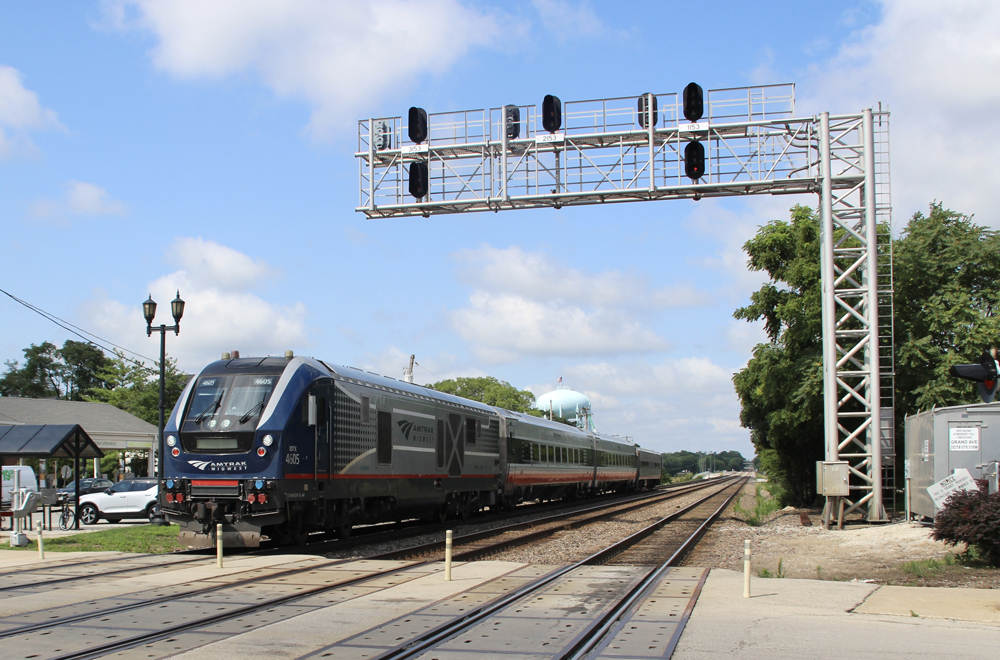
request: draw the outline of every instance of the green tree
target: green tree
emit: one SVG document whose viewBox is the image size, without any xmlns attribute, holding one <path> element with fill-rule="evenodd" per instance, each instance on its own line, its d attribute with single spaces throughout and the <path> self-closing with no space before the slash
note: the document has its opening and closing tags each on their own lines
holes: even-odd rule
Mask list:
<svg viewBox="0 0 1000 660">
<path fill-rule="evenodd" d="M 917 213 L 912 217 L 894 248 L 895 308 L 897 438 L 901 443 L 903 416 L 933 407 L 980 401 L 975 384 L 949 376 L 948 371 L 953 364 L 976 362 L 983 349 L 1000 346 L 1000 320 L 997 316 L 1000 303 L 1000 238 L 997 233 L 975 224 L 970 216 L 944 209 L 940 203 L 932 203 L 928 215 Z"/>
<path fill-rule="evenodd" d="M 84 396 L 85 400 L 103 402 L 114 406 L 155 425 L 158 423 L 159 388 L 159 367 L 150 367 L 125 357 L 123 353 L 115 351 L 114 356 L 98 374 L 105 384 L 104 388 L 91 390 L 91 394 Z M 168 357 L 165 364 L 165 415 L 169 415 L 189 378 L 177 369 L 175 360 Z"/>
<path fill-rule="evenodd" d="M 741 403 L 741 424 L 749 430 L 759 457 L 759 468 L 784 487 L 790 500 L 804 504 L 814 497 L 815 461 L 824 458 L 823 433 L 821 318 L 818 217 L 808 208 L 795 206 L 790 221 L 769 222 L 744 246 L 750 269 L 767 272 L 771 279 L 751 296 L 751 304 L 735 311 L 735 317 L 750 321 L 763 320 L 769 341 L 758 345 L 746 367 L 734 376 L 734 384 Z M 902 452 L 904 417 L 926 408 L 979 401 L 975 385 L 948 375 L 952 364 L 974 362 L 985 348 L 1000 345 L 1000 322 L 996 314 L 1000 301 L 1000 235 L 974 223 L 972 218 L 932 203 L 928 215 L 916 213 L 893 244 L 895 292 L 895 395 L 897 454 Z"/>
<path fill-rule="evenodd" d="M 0 395 L 36 398 L 56 397 L 71 400 L 82 400 L 83 393 L 94 388 L 103 387 L 104 383 L 96 374 L 107 364 L 107 359 L 100 349 L 90 343 L 67 340 L 60 349 L 47 340 L 40 345 L 32 345 L 24 351 L 25 362 L 23 367 L 16 361 L 6 361 L 7 370 L 0 379 Z"/>
<path fill-rule="evenodd" d="M 735 311 L 734 317 L 750 321 L 763 320 L 769 341 L 756 346 L 746 367 L 733 377 L 734 385 L 741 402 L 740 423 L 751 431 L 751 439 L 769 477 L 782 485 L 792 500 L 800 504 L 810 502 L 815 495 L 814 462 L 823 458 L 824 447 L 822 393 L 821 301 L 818 216 L 808 207 L 796 206 L 791 209 L 790 221 L 773 221 L 760 228 L 756 236 L 745 244 L 750 270 L 767 272 L 771 280 L 751 295 L 751 304 Z"/>
<path fill-rule="evenodd" d="M 493 377 L 461 377 L 440 381 L 429 386 L 434 390 L 474 400 L 493 406 L 517 412 L 539 415 L 542 414 L 532 408 L 536 397 L 528 390 L 520 391 L 505 381 L 501 381 Z"/>
<path fill-rule="evenodd" d="M 0 379 L 0 395 L 39 398 L 59 397 L 61 393 L 60 388 L 62 370 L 57 347 L 50 342 L 46 341 L 39 345 L 32 344 L 23 351 L 25 360 L 23 368 L 17 361 L 6 361 L 7 370 Z"/>
<path fill-rule="evenodd" d="M 107 367 L 109 360 L 101 349 L 89 343 L 67 340 L 58 352 L 63 365 L 62 374 L 63 387 L 65 398 L 72 400 L 82 401 L 84 394 L 92 390 L 105 387 L 106 383 L 98 374 Z"/>
</svg>

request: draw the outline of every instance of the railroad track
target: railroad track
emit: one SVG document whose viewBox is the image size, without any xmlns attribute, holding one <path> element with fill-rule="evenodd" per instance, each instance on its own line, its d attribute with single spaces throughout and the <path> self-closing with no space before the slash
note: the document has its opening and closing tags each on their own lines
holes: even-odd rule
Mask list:
<svg viewBox="0 0 1000 660">
<path fill-rule="evenodd" d="M 438 571 L 434 559 L 396 563 L 387 569 L 385 562 L 323 560 L 316 558 L 290 564 L 287 568 L 257 568 L 235 576 L 215 576 L 206 580 L 80 603 L 67 608 L 59 608 L 0 619 L 0 635 L 7 658 L 52 658 L 60 660 L 84 660 L 141 648 L 143 657 L 166 655 L 231 635 L 235 629 L 247 630 L 353 598 L 371 591 L 351 591 L 369 582 L 405 581 Z M 575 567 L 567 567 L 536 581 L 536 590 L 564 576 Z M 460 552 L 456 558 L 497 551 L 478 543 Z M 614 513 L 592 514 L 596 518 L 621 513 L 621 509 L 649 505 L 650 500 L 615 507 Z M 556 523 L 558 530 L 581 523 L 577 521 Z M 122 575 L 144 567 L 125 567 L 116 571 Z M 676 497 L 683 493 L 673 492 L 660 497 Z M 539 525 L 539 520 L 514 526 Z M 693 510 L 688 506 L 678 514 Z"/>
<path fill-rule="evenodd" d="M 527 523 L 535 516 L 570 511 L 582 511 L 658 497 L 665 493 L 680 493 L 698 489 L 704 485 L 718 480 L 711 480 L 664 487 L 635 494 L 611 496 L 604 495 L 594 500 L 567 502 L 560 501 L 516 507 L 510 511 L 477 516 L 462 520 L 451 520 L 445 523 L 427 523 L 415 521 L 406 521 L 389 526 L 385 524 L 355 528 L 352 537 L 328 539 L 323 534 L 313 534 L 306 545 L 294 547 L 297 552 L 316 554 L 347 550 L 426 535 L 440 534 L 446 529 L 459 531 L 465 528 L 522 519 Z M 290 551 L 289 547 L 268 543 L 259 550 L 246 550 L 252 554 L 278 554 Z"/>
<path fill-rule="evenodd" d="M 625 550 L 649 539 L 653 533 L 671 522 L 699 512 L 704 516 L 692 533 L 682 538 L 675 538 L 670 556 L 661 565 L 638 567 L 617 581 L 618 592 L 602 607 L 599 615 L 580 625 L 566 624 L 547 639 L 553 657 L 561 660 L 580 659 L 606 646 L 620 630 L 639 602 L 659 586 L 668 573 L 698 541 L 703 533 L 739 492 L 746 480 L 741 478 L 737 483 L 729 485 L 720 492 L 712 493 L 653 525 L 654 530 L 637 533 L 575 564 L 558 569 L 541 578 L 381 653 L 372 655 L 373 660 L 401 660 L 418 657 L 432 651 L 448 652 L 485 637 L 499 643 L 499 636 L 489 634 L 501 628 L 505 613 L 515 611 L 522 616 L 533 600 L 543 601 L 560 590 L 560 585 L 577 580 L 594 580 L 594 573 L 588 574 L 587 568 L 605 564 L 610 558 L 621 555 Z M 671 651 L 680 633 L 677 629 L 673 638 L 667 641 Z M 466 647 L 467 652 L 475 653 L 475 647 Z M 369 638 L 374 636 L 370 631 L 365 633 Z M 571 621 L 573 612 L 565 619 Z"/>
<path fill-rule="evenodd" d="M 521 522 L 496 527 L 488 530 L 457 536 L 453 540 L 453 547 L 458 549 L 452 557 L 457 561 L 468 561 L 485 557 L 516 546 L 536 542 L 559 532 L 578 528 L 625 513 L 677 498 L 687 494 L 715 486 L 728 480 L 707 482 L 697 482 L 690 487 L 671 491 L 623 503 L 595 505 Z M 434 561 L 443 559 L 445 540 L 435 540 L 429 542 L 372 555 L 376 559 L 419 559 Z"/>
</svg>

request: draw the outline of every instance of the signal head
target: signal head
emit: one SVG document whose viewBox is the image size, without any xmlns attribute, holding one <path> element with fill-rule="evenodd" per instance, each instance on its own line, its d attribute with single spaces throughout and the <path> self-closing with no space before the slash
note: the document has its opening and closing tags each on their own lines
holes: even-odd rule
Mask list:
<svg viewBox="0 0 1000 660">
<path fill-rule="evenodd" d="M 412 142 L 419 144 L 426 140 L 428 136 L 428 119 L 426 111 L 422 108 L 416 107 L 410 107 L 408 114 L 408 136 Z"/>
<path fill-rule="evenodd" d="M 556 133 L 561 127 L 562 116 L 561 113 L 561 102 L 558 97 L 551 95 L 547 95 L 543 98 L 542 111 L 542 118 L 543 128 L 550 133 Z"/>
<path fill-rule="evenodd" d="M 683 113 L 686 119 L 690 122 L 697 122 L 704 116 L 704 109 L 703 90 L 697 83 L 691 82 L 683 89 Z"/>
</svg>

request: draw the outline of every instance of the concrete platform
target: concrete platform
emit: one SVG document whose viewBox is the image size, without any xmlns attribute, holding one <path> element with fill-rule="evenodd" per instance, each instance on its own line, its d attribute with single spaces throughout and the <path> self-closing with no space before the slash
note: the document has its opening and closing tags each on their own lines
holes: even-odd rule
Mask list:
<svg viewBox="0 0 1000 660">
<path fill-rule="evenodd" d="M 737 572 L 713 568 L 673 655 L 674 660 L 698 660 L 723 656 L 766 660 L 801 660 L 805 658 L 897 658 L 932 657 L 995 658 L 1000 632 L 996 617 L 1000 604 L 1000 590 L 991 590 L 890 587 L 867 584 L 795 579 L 753 579 L 752 598 L 742 599 L 743 575 Z"/>
</svg>

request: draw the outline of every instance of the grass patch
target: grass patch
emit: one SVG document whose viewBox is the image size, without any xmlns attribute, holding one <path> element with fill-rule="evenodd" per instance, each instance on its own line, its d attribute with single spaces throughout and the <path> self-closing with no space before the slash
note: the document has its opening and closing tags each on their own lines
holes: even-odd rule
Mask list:
<svg viewBox="0 0 1000 660">
<path fill-rule="evenodd" d="M 917 578 L 931 577 L 947 567 L 960 566 L 971 568 L 989 568 L 989 564 L 982 559 L 975 547 L 969 547 L 965 552 L 956 554 L 950 553 L 939 559 L 934 558 L 922 560 L 916 560 L 903 563 L 899 568 L 904 572 Z"/>
<path fill-rule="evenodd" d="M 746 523 L 751 526 L 760 526 L 773 513 L 781 507 L 778 496 L 772 492 L 764 489 L 762 484 L 755 484 L 755 504 L 753 510 L 748 510 L 742 507 L 738 499 L 734 505 L 734 511 L 741 515 Z M 772 491 L 779 487 L 775 484 L 770 484 Z"/>
<path fill-rule="evenodd" d="M 133 527 L 112 529 L 44 539 L 45 552 L 82 552 L 109 551 L 162 554 L 185 549 L 178 543 L 179 526 L 175 525 L 163 526 L 140 525 Z M 27 546 L 22 548 L 11 548 L 3 546 L 8 549 L 31 551 L 37 552 L 37 541 L 31 540 Z"/>
<path fill-rule="evenodd" d="M 779 558 L 778 566 L 775 572 L 773 574 L 768 568 L 761 568 L 756 575 L 761 578 L 785 578 L 787 574 L 783 565 L 783 558 Z"/>
</svg>

